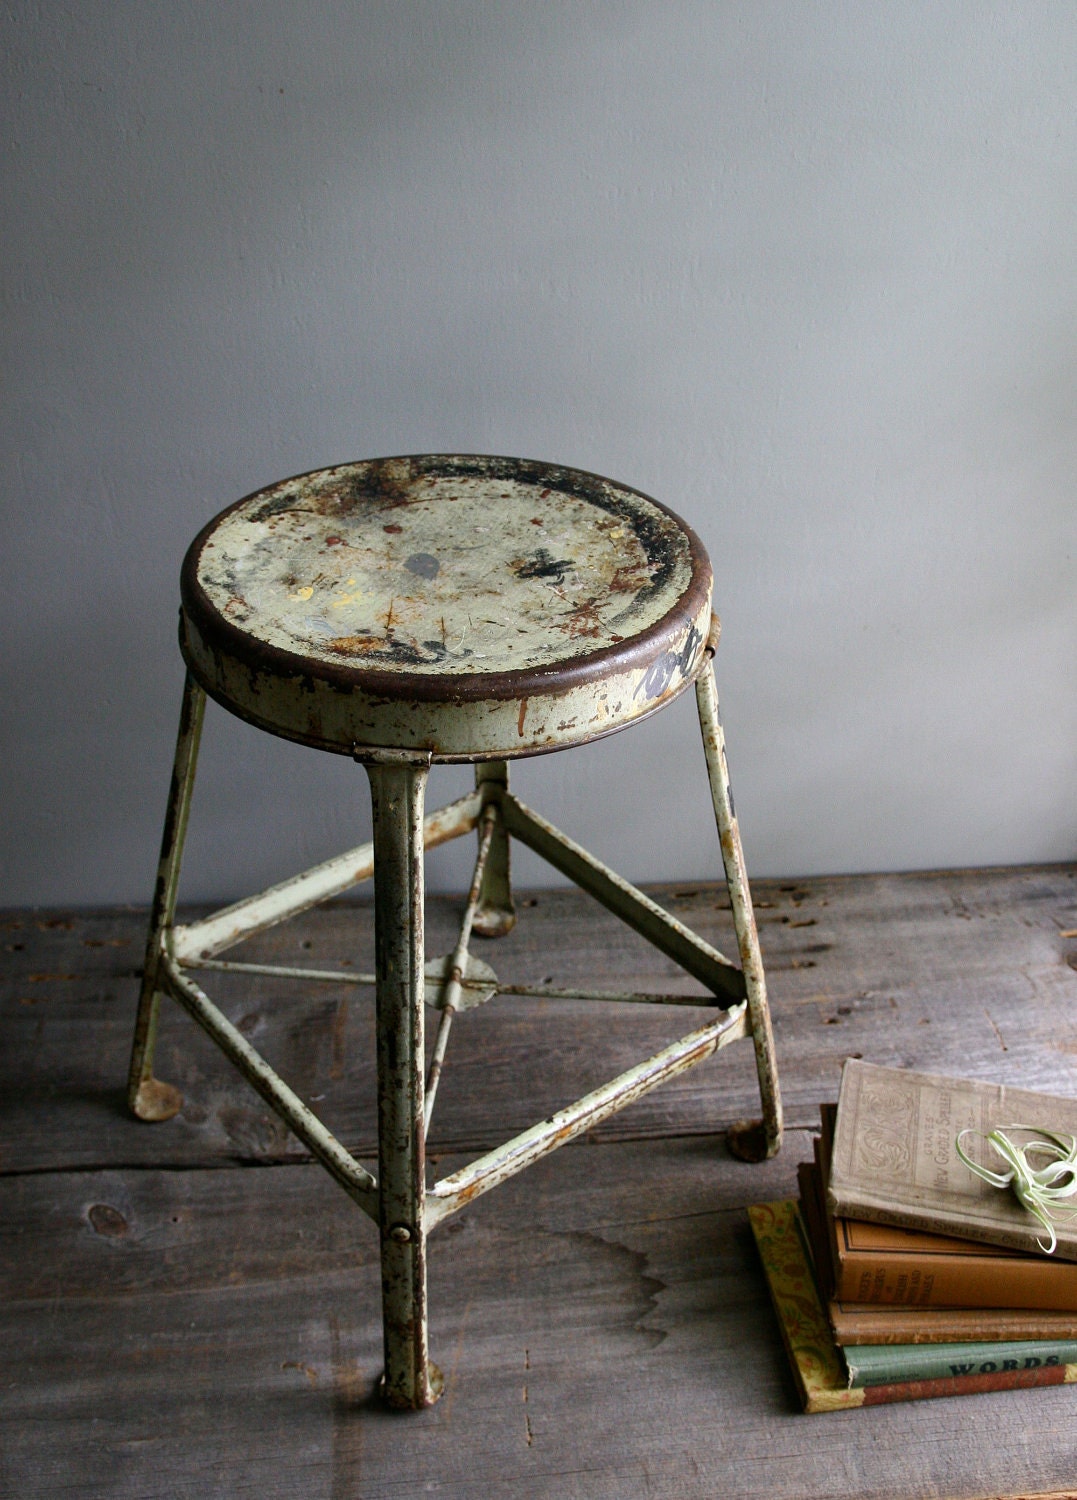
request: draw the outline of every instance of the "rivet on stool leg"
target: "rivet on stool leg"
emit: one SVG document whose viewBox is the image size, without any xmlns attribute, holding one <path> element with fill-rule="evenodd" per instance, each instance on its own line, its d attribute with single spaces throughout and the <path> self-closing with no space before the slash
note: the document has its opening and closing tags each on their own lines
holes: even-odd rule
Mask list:
<svg viewBox="0 0 1077 1500">
<path fill-rule="evenodd" d="M 515 926 L 516 914 L 511 892 L 509 835 L 500 816 L 494 826 L 493 836 L 483 872 L 479 903 L 475 913 L 472 930 L 483 938 L 496 938 L 507 934 Z M 492 761 L 476 765 L 476 786 L 484 795 L 484 801 L 500 802 L 500 796 L 508 789 L 508 766 L 506 761 Z"/>
<path fill-rule="evenodd" d="M 773 1036 L 763 965 L 737 821 L 730 786 L 713 669 L 709 659 L 696 681 L 696 696 L 712 798 L 746 990 L 764 1119 L 738 1122 L 727 1133 L 727 1147 L 733 1155 L 747 1161 L 760 1161 L 776 1154 L 782 1139 L 782 1111 Z"/>
<path fill-rule="evenodd" d="M 384 752 L 374 761 L 356 751 L 356 758 L 364 761 L 371 784 L 373 824 L 380 1221 L 385 1367 L 382 1396 L 392 1407 L 416 1409 L 432 1405 L 442 1392 L 443 1379 L 428 1355 L 425 1202 L 424 1051 L 423 807 L 429 757 Z"/>
<path fill-rule="evenodd" d="M 173 770 L 160 853 L 128 1080 L 128 1104 L 135 1116 L 150 1123 L 170 1119 L 182 1108 L 183 1098 L 178 1089 L 152 1076 L 159 1006 L 158 970 L 162 947 L 174 918 L 181 862 L 187 827 L 205 705 L 205 693 L 188 672 L 185 682 Z"/>
</svg>

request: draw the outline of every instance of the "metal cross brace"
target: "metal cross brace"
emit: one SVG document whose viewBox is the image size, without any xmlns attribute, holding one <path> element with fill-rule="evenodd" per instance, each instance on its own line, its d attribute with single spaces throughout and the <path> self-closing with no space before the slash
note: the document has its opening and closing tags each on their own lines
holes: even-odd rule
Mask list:
<svg viewBox="0 0 1077 1500">
<path fill-rule="evenodd" d="M 166 992 L 187 1010 L 348 1194 L 381 1227 L 387 1401 L 407 1408 L 427 1405 L 437 1398 L 440 1377 L 427 1352 L 425 1245 L 428 1231 L 480 1195 L 735 1039 L 753 1037 L 764 1119 L 734 1128 L 730 1147 L 751 1160 L 775 1153 L 781 1138 L 781 1108 L 762 964 L 729 783 L 710 657 L 695 684 L 712 797 L 739 949 L 740 967 L 522 803 L 510 792 L 505 761 L 478 764 L 475 791 L 426 817 L 423 812 L 430 754 L 356 749 L 372 784 L 373 840 L 192 924 L 175 924 L 176 894 L 205 701 L 203 689 L 188 675 L 152 914 L 129 1082 L 130 1107 L 143 1119 L 166 1120 L 183 1106 L 179 1092 L 152 1075 L 159 996 Z M 425 1143 L 455 1015 L 496 995 L 718 1007 L 719 1015 L 631 1069 L 429 1187 L 426 1183 Z M 377 1176 L 362 1166 L 274 1071 L 192 978 L 192 971 L 241 972 L 264 977 L 375 986 L 377 1011 L 379 1159 Z M 490 937 L 508 931 L 515 919 L 509 877 L 509 836 L 532 848 L 705 986 L 707 996 L 568 989 L 501 982 L 468 952 L 473 931 Z M 365 974 L 223 960 L 217 954 L 374 876 L 376 972 Z M 446 960 L 424 961 L 423 850 L 478 829 L 478 853 L 456 944 Z M 433 979 L 440 1018 L 431 1061 L 425 1063 L 424 1008 L 429 979 Z"/>
</svg>

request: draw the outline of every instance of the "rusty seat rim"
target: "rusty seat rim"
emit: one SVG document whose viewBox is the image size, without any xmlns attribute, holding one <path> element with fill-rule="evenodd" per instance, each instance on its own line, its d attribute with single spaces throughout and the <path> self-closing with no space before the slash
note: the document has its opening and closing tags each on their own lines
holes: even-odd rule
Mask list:
<svg viewBox="0 0 1077 1500">
<path fill-rule="evenodd" d="M 191 628 L 214 655 L 220 652 L 254 672 L 297 681 L 307 678 L 335 691 L 400 702 L 448 703 L 515 702 L 604 681 L 621 672 L 642 671 L 695 631 L 705 639 L 713 579 L 709 557 L 697 534 L 676 512 L 644 491 L 584 469 L 505 456 L 457 453 L 396 455 L 307 470 L 253 491 L 215 515 L 190 543 L 181 570 L 181 647 L 189 665 L 197 655 L 186 641 Z M 278 486 L 362 464 L 398 463 L 501 464 L 555 480 L 568 478 L 615 488 L 652 506 L 674 523 L 686 540 L 691 561 L 691 581 L 668 610 L 651 625 L 617 643 L 542 666 L 494 671 L 395 670 L 360 662 L 332 663 L 266 642 L 224 616 L 207 595 L 198 575 L 204 547 L 227 517 Z M 196 670 L 206 689 L 214 691 L 203 670 Z M 699 655 L 704 641 L 693 641 L 693 650 Z"/>
</svg>

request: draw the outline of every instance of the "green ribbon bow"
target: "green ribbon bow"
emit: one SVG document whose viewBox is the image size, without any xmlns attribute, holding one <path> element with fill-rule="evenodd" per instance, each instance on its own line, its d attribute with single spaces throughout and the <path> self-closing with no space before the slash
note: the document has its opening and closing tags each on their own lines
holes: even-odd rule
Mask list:
<svg viewBox="0 0 1077 1500">
<path fill-rule="evenodd" d="M 982 1180 L 1001 1189 L 1011 1186 L 1021 1205 L 1037 1219 L 1049 1236 L 1049 1244 L 1037 1238 L 1039 1248 L 1049 1255 L 1054 1252 L 1058 1241 L 1051 1218 L 1074 1215 L 1077 1209 L 1057 1209 L 1057 1201 L 1077 1195 L 1077 1138 L 1071 1135 L 1017 1124 L 999 1127 L 986 1134 L 970 1129 L 961 1130 L 955 1141 L 957 1154 L 969 1170 Z M 969 1134 L 980 1135 L 1010 1167 L 1008 1171 L 993 1171 L 970 1159 L 962 1148 L 962 1139 Z M 1038 1137 L 1021 1146 L 1010 1139 L 1006 1131 L 1035 1135 L 1038 1129 Z M 1035 1169 L 1027 1158 L 1034 1153 L 1047 1158 L 1047 1165 Z"/>
</svg>

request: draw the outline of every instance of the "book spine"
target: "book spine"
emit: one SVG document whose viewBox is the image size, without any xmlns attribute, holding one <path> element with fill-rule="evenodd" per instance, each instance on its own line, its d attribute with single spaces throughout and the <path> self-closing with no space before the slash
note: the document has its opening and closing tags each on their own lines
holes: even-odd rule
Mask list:
<svg viewBox="0 0 1077 1500">
<path fill-rule="evenodd" d="M 818 1413 L 891 1402 L 1077 1382 L 1077 1364 L 1046 1366 L 1023 1370 L 970 1375 L 851 1388 L 847 1384 L 812 1276 L 800 1221 L 794 1202 L 785 1201 L 749 1206 L 748 1215 L 761 1258 L 768 1287 L 795 1382 L 805 1410 Z"/>
<path fill-rule="evenodd" d="M 1056 1365 L 1025 1371 L 953 1376 L 917 1381 L 898 1382 L 864 1388 L 862 1392 L 864 1406 L 912 1400 L 939 1398 L 1054 1385 L 1077 1382 L 1077 1365 Z"/>
<path fill-rule="evenodd" d="M 1071 1261 L 1054 1263 L 1038 1259 L 975 1260 L 971 1245 L 969 1257 L 919 1254 L 899 1251 L 845 1250 L 840 1222 L 837 1227 L 836 1299 L 844 1302 L 901 1307 L 1016 1308 L 1061 1312 L 1077 1312 L 1077 1269 Z"/>
<path fill-rule="evenodd" d="M 831 1301 L 826 1308 L 836 1341 L 841 1345 L 863 1345 L 938 1344 L 961 1342 L 1057 1341 L 1077 1338 L 1077 1317 L 998 1309 L 922 1309 L 868 1307 Z"/>
<path fill-rule="evenodd" d="M 818 1177 L 812 1163 L 800 1163 L 797 1170 L 800 1195 L 799 1210 L 807 1235 L 808 1245 L 817 1282 L 826 1301 L 834 1298 L 834 1273 L 825 1214 L 822 1203 L 822 1196 L 817 1190 Z"/>
<path fill-rule="evenodd" d="M 851 1386 L 867 1386 L 939 1379 L 986 1376 L 1032 1374 L 1041 1370 L 1062 1369 L 1077 1362 L 1077 1341 L 1035 1342 L 1021 1342 L 933 1345 L 863 1345 L 847 1347 L 843 1350 Z"/>
</svg>

